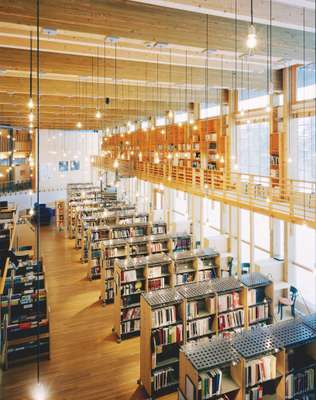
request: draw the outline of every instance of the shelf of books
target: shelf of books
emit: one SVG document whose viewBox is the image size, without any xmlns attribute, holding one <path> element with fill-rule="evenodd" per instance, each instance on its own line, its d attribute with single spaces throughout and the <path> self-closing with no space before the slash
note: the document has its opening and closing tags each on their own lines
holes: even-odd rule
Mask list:
<svg viewBox="0 0 316 400">
<path fill-rule="evenodd" d="M 216 329 L 217 302 L 216 295 L 212 289 L 212 286 L 207 282 L 200 282 L 182 286 L 178 290 L 184 299 L 182 305 L 182 318 L 185 326 L 184 339 L 185 342 L 196 342 L 206 340 L 217 334 Z"/>
<path fill-rule="evenodd" d="M 208 248 L 202 249 L 195 249 L 194 252 L 197 259 L 197 281 L 201 282 L 221 277 L 220 267 L 217 263 L 218 258 L 219 254 L 218 252 L 212 249 Z"/>
<path fill-rule="evenodd" d="M 9 368 L 13 366 L 37 360 L 38 353 L 41 359 L 48 359 L 50 355 L 49 324 L 49 312 L 47 298 L 47 292 L 45 284 L 45 276 L 41 260 L 39 263 L 29 260 L 24 261 L 20 261 L 17 268 L 10 268 L 8 272 L 8 278 L 6 279 L 4 293 L 1 299 L 2 329 L 3 327 L 2 354 L 4 367 Z"/>
<path fill-rule="evenodd" d="M 139 335 L 140 329 L 140 296 L 146 289 L 146 284 L 145 271 L 147 264 L 146 257 L 137 257 L 123 260 L 116 259 L 114 266 L 114 290 L 115 294 L 114 299 L 114 322 L 113 331 L 116 334 L 118 342 L 132 336 Z"/>
<path fill-rule="evenodd" d="M 169 244 L 169 251 L 170 253 L 174 253 L 191 250 L 193 247 L 192 235 L 185 233 L 176 233 L 171 235 L 171 240 Z"/>
<path fill-rule="evenodd" d="M 147 236 L 150 225 L 148 223 L 140 222 L 139 223 L 125 224 L 121 224 L 112 226 L 110 235 L 111 235 L 110 239 L 127 239 L 131 237 L 143 236 Z"/>
<path fill-rule="evenodd" d="M 219 335 L 228 336 L 233 333 L 240 331 L 245 327 L 245 318 L 246 300 L 245 289 L 238 280 L 233 277 L 228 277 L 224 278 L 218 278 L 211 281 L 213 290 L 217 293 L 217 331 Z"/>
<path fill-rule="evenodd" d="M 244 287 L 246 292 L 247 310 L 245 315 L 246 325 L 251 327 L 259 324 L 262 325 L 273 323 L 273 318 L 274 312 L 273 308 L 274 300 L 273 302 L 274 295 L 273 282 L 261 273 L 253 272 L 253 273 L 241 275 L 240 280 Z"/>
<path fill-rule="evenodd" d="M 91 226 L 88 230 L 88 254 L 87 275 L 88 279 L 93 280 L 101 278 L 101 248 L 102 242 L 109 240 L 110 236 L 110 227 L 106 225 L 99 226 Z"/>
<path fill-rule="evenodd" d="M 55 204 L 55 218 L 56 226 L 59 231 L 64 231 L 65 229 L 65 219 L 66 215 L 65 214 L 65 202 L 63 201 L 56 201 Z"/>
<path fill-rule="evenodd" d="M 174 288 L 170 288 L 141 294 L 141 317 L 140 358 L 140 383 L 150 397 L 156 397 L 176 390 L 178 386 L 179 372 L 179 349 L 183 342 L 183 325 L 181 309 L 182 297 Z"/>
<path fill-rule="evenodd" d="M 240 356 L 231 345 L 230 341 L 226 338 L 218 337 L 214 337 L 211 341 L 199 344 L 189 343 L 182 347 L 180 353 L 179 392 L 182 394 L 178 397 L 187 400 L 197 399 L 195 400 L 205 400 L 210 399 L 215 400 L 244 400 L 241 389 L 243 384 L 243 373 Z"/>
<path fill-rule="evenodd" d="M 147 267 L 145 272 L 146 280 L 146 291 L 152 291 L 156 290 L 169 288 L 173 286 L 172 281 L 172 261 L 170 257 L 163 253 L 158 254 L 154 254 L 147 257 Z"/>
<path fill-rule="evenodd" d="M 168 253 L 169 251 L 169 247 L 170 235 L 164 234 L 155 234 L 156 230 L 153 230 L 153 234 L 150 238 L 149 245 L 149 250 L 150 254 L 163 253 Z"/>
<path fill-rule="evenodd" d="M 189 283 L 195 282 L 197 278 L 197 272 L 196 257 L 194 251 L 189 250 L 187 251 L 175 252 L 172 256 L 173 260 L 174 282 L 173 286 L 177 286 Z"/>
<path fill-rule="evenodd" d="M 151 232 L 152 235 L 165 235 L 168 233 L 167 224 L 167 223 L 162 221 L 160 222 L 154 222 L 152 223 Z"/>
<path fill-rule="evenodd" d="M 180 356 L 179 398 L 184 400 L 201 399 L 215 400 L 222 399 L 229 400 L 233 399 L 244 400 L 315 400 L 316 336 L 316 331 L 307 326 L 300 320 L 290 320 L 263 327 L 258 326 L 252 329 L 238 333 L 231 339 L 220 337 L 212 338 L 209 342 L 195 344 L 189 343 L 183 346 Z"/>
<path fill-rule="evenodd" d="M 101 243 L 101 254 L 100 258 L 101 272 L 101 300 L 103 304 L 108 304 L 114 302 L 114 264 L 116 259 L 125 259 L 128 255 L 128 247 L 126 241 L 123 239 L 115 239 L 111 240 L 105 241 Z"/>
</svg>

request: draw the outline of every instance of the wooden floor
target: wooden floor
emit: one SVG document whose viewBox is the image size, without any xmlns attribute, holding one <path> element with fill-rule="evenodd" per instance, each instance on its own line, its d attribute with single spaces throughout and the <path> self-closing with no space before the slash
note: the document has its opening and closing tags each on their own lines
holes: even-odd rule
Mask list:
<svg viewBox="0 0 316 400">
<path fill-rule="evenodd" d="M 59 233 L 53 227 L 41 229 L 41 246 L 45 264 L 51 316 L 51 360 L 42 362 L 40 368 L 42 382 L 48 387 L 49 393 L 48 400 L 71 400 L 146 399 L 145 395 L 136 383 L 139 376 L 139 337 L 117 344 L 111 333 L 113 305 L 102 307 L 98 300 L 100 292 L 100 281 L 89 282 L 85 277 L 86 267 L 79 262 L 79 251 L 74 250 L 73 246 L 74 242 L 64 238 L 64 233 Z M 4 372 L 3 378 L 2 397 L 6 400 L 31 400 L 30 390 L 36 381 L 36 364 L 30 364 Z M 177 399 L 176 393 L 162 398 L 166 400 Z"/>
</svg>

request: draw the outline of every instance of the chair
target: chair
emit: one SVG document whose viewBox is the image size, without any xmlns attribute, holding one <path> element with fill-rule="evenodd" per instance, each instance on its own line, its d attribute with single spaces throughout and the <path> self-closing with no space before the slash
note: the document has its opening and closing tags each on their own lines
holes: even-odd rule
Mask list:
<svg viewBox="0 0 316 400">
<path fill-rule="evenodd" d="M 290 307 L 291 309 L 291 314 L 295 319 L 295 306 L 298 295 L 298 289 L 293 286 L 290 286 L 290 297 L 282 297 L 279 299 L 278 306 L 278 314 L 280 314 L 280 318 L 282 321 L 283 317 L 283 308 L 286 307 Z"/>
<path fill-rule="evenodd" d="M 246 274 L 250 273 L 250 269 L 251 267 L 250 263 L 246 262 L 242 263 L 241 264 L 241 274 Z"/>
</svg>

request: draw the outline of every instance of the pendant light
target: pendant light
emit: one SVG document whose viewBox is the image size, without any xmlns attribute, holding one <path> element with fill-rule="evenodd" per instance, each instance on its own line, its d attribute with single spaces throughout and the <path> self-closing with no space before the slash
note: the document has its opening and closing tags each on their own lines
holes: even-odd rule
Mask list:
<svg viewBox="0 0 316 400">
<path fill-rule="evenodd" d="M 237 77 L 238 69 L 238 44 L 237 40 L 238 34 L 238 0 L 235 0 L 235 62 L 234 83 L 234 88 L 235 96 L 237 96 L 238 86 L 238 75 Z M 237 137 L 238 133 L 237 132 L 237 128 L 236 121 L 235 119 L 234 126 L 234 165 L 233 167 L 234 171 L 238 171 L 239 168 L 238 163 L 238 156 Z"/>
<path fill-rule="evenodd" d="M 252 55 L 257 45 L 257 39 L 256 30 L 253 21 L 253 0 L 251 0 L 251 23 L 248 29 L 248 35 L 246 45 L 247 43 L 247 47 L 249 50 L 249 54 Z"/>
<path fill-rule="evenodd" d="M 272 111 L 271 104 L 270 105 L 271 100 L 270 96 L 274 95 L 273 94 L 273 90 L 272 69 L 272 0 L 270 0 L 269 13 L 270 24 L 267 27 L 267 45 L 266 43 L 267 51 L 267 88 L 268 104 L 266 108 L 267 113 Z"/>
<path fill-rule="evenodd" d="M 32 30 L 30 33 L 30 66 L 29 83 L 29 95 L 28 108 L 31 110 L 33 110 L 34 104 L 32 96 L 32 75 L 33 71 L 32 52 L 33 52 L 32 45 Z"/>
<path fill-rule="evenodd" d="M 96 111 L 95 116 L 97 120 L 101 119 L 102 115 L 102 114 L 99 108 L 99 47 L 97 47 L 97 72 L 96 70 L 97 75 L 96 80 L 97 86 L 97 90 L 96 97 L 97 95 L 96 104 Z"/>
<path fill-rule="evenodd" d="M 169 92 L 168 97 L 169 109 L 167 112 L 167 117 L 169 121 L 169 123 L 172 123 L 173 117 L 173 113 L 171 104 L 172 98 L 171 100 L 172 84 L 172 54 L 171 49 L 170 47 L 169 54 Z"/>
<path fill-rule="evenodd" d="M 82 122 L 80 121 L 81 113 L 81 109 L 82 105 L 81 102 L 80 83 L 80 76 L 78 79 L 78 90 L 77 94 L 78 98 L 79 114 L 79 120 L 76 124 L 76 127 L 79 129 L 83 128 L 82 127 Z"/>
</svg>

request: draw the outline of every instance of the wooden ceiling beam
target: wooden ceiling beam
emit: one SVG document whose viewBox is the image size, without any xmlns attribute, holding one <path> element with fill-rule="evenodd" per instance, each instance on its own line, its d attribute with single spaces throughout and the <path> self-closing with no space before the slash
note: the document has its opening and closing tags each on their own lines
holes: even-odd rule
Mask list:
<svg viewBox="0 0 316 400">
<path fill-rule="evenodd" d="M 41 27 L 47 27 L 55 29 L 61 29 L 105 36 L 115 36 L 152 42 L 159 41 L 177 45 L 198 47 L 205 46 L 206 19 L 205 15 L 182 10 L 160 7 L 123 0 L 78 0 L 74 1 L 56 0 L 41 0 L 40 23 Z M 208 19 L 209 47 L 213 49 L 219 49 L 227 51 L 234 51 L 234 25 L 229 18 L 210 15 Z M 5 22 L 35 25 L 35 0 L 2 0 L 0 4 L 0 20 Z M 288 28 L 273 27 L 273 55 L 280 58 L 296 59 L 298 47 L 302 45 L 302 31 L 292 30 Z M 262 55 L 266 55 L 266 25 L 257 23 L 258 45 L 256 52 Z M 249 23 L 245 21 L 238 21 L 238 48 L 246 50 L 246 40 Z M 307 53 L 313 57 L 315 41 L 313 32 L 306 32 Z"/>
</svg>

